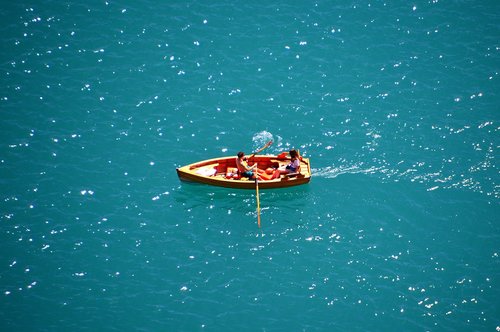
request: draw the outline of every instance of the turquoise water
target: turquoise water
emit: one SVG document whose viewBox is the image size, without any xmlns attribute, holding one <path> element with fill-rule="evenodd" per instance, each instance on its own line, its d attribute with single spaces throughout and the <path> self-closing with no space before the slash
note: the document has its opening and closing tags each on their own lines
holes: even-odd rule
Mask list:
<svg viewBox="0 0 500 332">
<path fill-rule="evenodd" d="M 2 331 L 236 331 L 497 331 L 500 327 L 499 292 L 500 258 L 500 192 L 497 161 L 499 138 L 500 3 L 496 1 L 334 2 L 159 2 L 141 1 L 40 2 L 4 3 L 0 12 L 2 47 L 0 53 L 0 327 Z M 313 179 L 307 186 L 261 192 L 262 228 L 257 227 L 255 193 L 179 182 L 174 168 L 200 160 L 255 150 L 271 139 L 275 142 L 266 152 L 275 154 L 293 147 L 311 159 Z"/>
</svg>

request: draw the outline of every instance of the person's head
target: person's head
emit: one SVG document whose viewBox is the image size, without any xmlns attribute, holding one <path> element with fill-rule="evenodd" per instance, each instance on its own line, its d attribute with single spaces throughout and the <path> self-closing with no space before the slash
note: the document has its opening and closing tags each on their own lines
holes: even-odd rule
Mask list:
<svg viewBox="0 0 500 332">
<path fill-rule="evenodd" d="M 289 153 L 292 158 L 296 158 L 298 155 L 297 151 L 294 149 L 292 150 L 290 150 Z"/>
<path fill-rule="evenodd" d="M 242 151 L 238 152 L 237 157 L 240 159 L 244 157 L 244 152 L 240 152 Z"/>
</svg>

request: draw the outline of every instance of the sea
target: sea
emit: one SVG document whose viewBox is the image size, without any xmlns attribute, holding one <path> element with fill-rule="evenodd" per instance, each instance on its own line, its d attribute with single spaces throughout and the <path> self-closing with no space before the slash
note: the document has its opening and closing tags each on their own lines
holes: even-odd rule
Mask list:
<svg viewBox="0 0 500 332">
<path fill-rule="evenodd" d="M 0 17 L 0 331 L 500 331 L 500 184 L 498 158 L 500 142 L 500 4 L 499 0 L 331 1 L 247 1 L 101 0 L 79 1 L 3 1 Z M 270 140 L 273 144 L 261 154 L 276 154 L 296 148 L 311 161 L 311 183 L 286 189 L 259 190 L 261 227 L 257 225 L 257 192 L 181 182 L 175 168 L 198 161 L 256 151 Z"/>
</svg>

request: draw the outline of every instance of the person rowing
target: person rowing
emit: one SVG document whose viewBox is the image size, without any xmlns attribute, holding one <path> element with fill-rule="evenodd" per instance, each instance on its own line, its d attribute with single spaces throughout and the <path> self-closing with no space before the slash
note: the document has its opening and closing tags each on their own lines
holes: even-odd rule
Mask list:
<svg viewBox="0 0 500 332">
<path fill-rule="evenodd" d="M 255 179 L 255 176 L 253 171 L 257 168 L 257 164 L 255 164 L 251 166 L 250 167 L 246 161 L 246 160 L 244 152 L 239 151 L 237 155 L 236 161 L 236 165 L 239 173 L 241 177 L 245 177 L 251 179 Z"/>
</svg>

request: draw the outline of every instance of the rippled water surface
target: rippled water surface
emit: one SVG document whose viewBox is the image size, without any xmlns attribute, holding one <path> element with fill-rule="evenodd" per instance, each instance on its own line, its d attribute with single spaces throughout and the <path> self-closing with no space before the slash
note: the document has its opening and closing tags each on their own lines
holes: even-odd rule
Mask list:
<svg viewBox="0 0 500 332">
<path fill-rule="evenodd" d="M 167 331 L 493 331 L 500 330 L 499 300 L 500 250 L 498 146 L 499 138 L 500 3 L 495 1 L 346 2 L 158 2 L 140 1 L 43 2 L 4 3 L 0 12 L 0 113 L 0 329 L 6 331 L 128 330 Z M 260 192 L 262 228 L 257 227 L 255 193 L 179 182 L 174 168 L 199 160 L 256 150 L 270 139 L 275 143 L 265 152 L 275 154 L 295 147 L 311 160 L 313 179 L 307 186 Z"/>
</svg>

